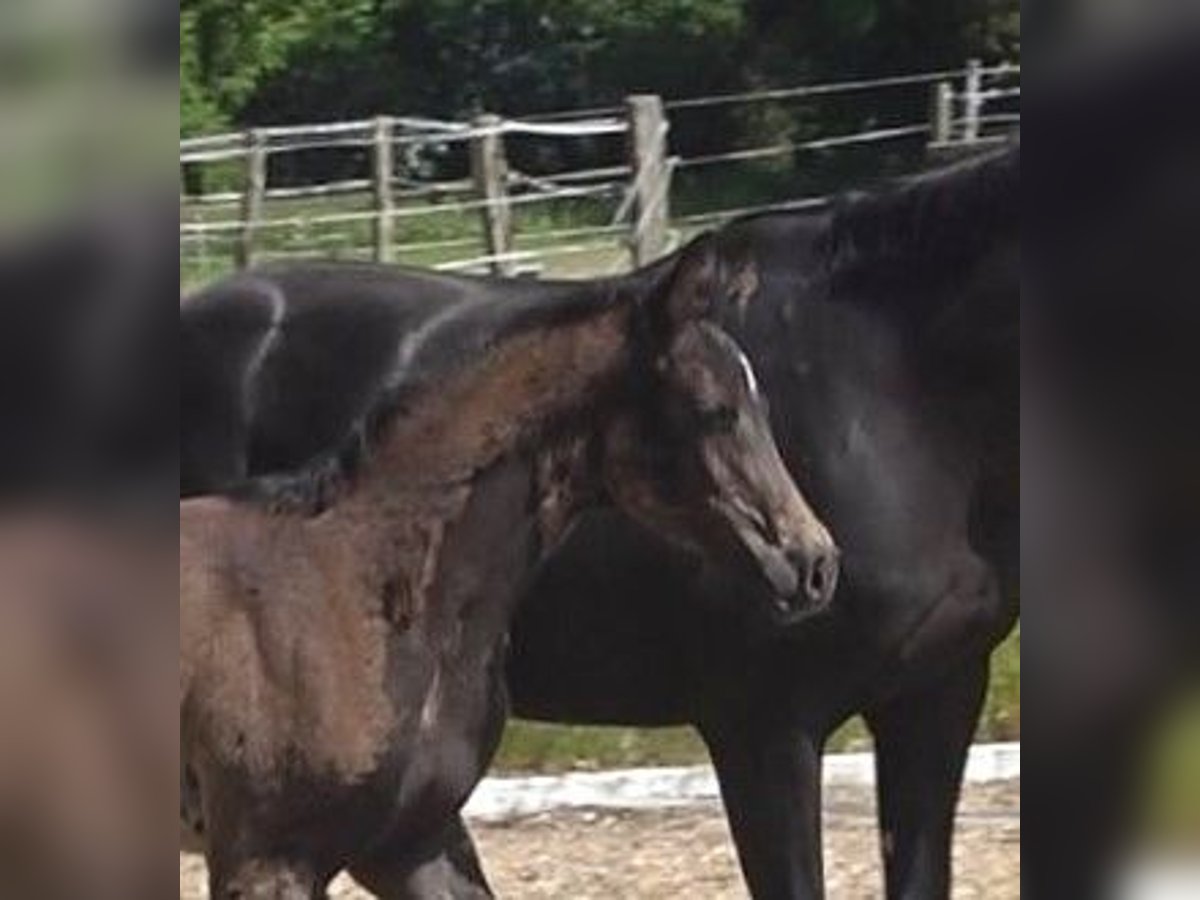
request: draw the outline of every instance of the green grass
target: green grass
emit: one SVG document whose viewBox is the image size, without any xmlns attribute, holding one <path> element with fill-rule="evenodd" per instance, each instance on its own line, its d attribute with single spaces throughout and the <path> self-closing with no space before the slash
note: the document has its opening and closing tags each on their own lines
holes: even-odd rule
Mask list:
<svg viewBox="0 0 1200 900">
<path fill-rule="evenodd" d="M 669 201 L 672 215 L 676 218 L 722 210 L 760 206 L 788 198 L 823 194 L 863 181 L 868 171 L 878 177 L 919 167 L 921 151 L 916 144 L 881 155 L 877 150 L 809 154 L 798 167 L 787 157 L 681 170 L 674 175 Z M 429 266 L 486 255 L 478 209 L 398 217 L 394 222 L 395 260 L 406 264 Z M 311 222 L 263 230 L 255 242 L 261 255 L 296 254 L 328 258 L 368 258 L 373 244 L 372 221 L 366 220 L 317 224 Z M 594 238 L 542 239 L 549 231 L 609 225 L 619 202 L 615 196 L 570 198 L 513 207 L 518 251 L 552 243 L 577 244 Z M 262 214 L 265 220 L 309 219 L 320 216 L 369 212 L 373 206 L 370 191 L 321 197 L 268 199 Z M 236 230 L 208 235 L 202 250 L 191 243 L 181 251 L 181 281 L 185 290 L 194 289 L 231 269 Z M 546 258 L 543 276 L 579 277 L 610 272 L 624 262 L 621 242 L 614 238 L 609 249 Z M 236 221 L 241 215 L 238 202 L 216 206 L 185 203 L 181 210 L 182 222 Z M 236 190 L 242 181 L 238 163 L 220 163 L 209 166 L 206 179 L 209 191 Z M 431 198 L 401 198 L 397 208 L 430 210 L 472 197 L 460 193 Z M 406 246 L 439 241 L 466 241 L 465 246 L 408 250 Z"/>
<path fill-rule="evenodd" d="M 1021 731 L 1020 702 L 1020 652 L 1021 634 L 1019 626 L 993 653 L 989 689 L 981 719 L 979 733 L 979 740 L 1002 741 L 1019 740 Z"/>
<path fill-rule="evenodd" d="M 410 200 L 399 203 L 397 210 L 415 209 L 430 210 L 426 215 L 398 217 L 394 223 L 394 257 L 397 262 L 424 267 L 486 255 L 479 210 L 438 211 L 438 201 Z M 256 253 L 265 258 L 286 253 L 325 258 L 369 258 L 373 242 L 373 222 L 366 219 L 346 222 L 316 223 L 309 221 L 261 230 L 256 237 Z M 549 237 L 550 232 L 610 225 L 616 202 L 606 198 L 566 198 L 547 203 L 513 206 L 517 250 L 595 242 L 596 237 Z M 203 246 L 191 241 L 181 251 L 181 282 L 187 291 L 231 270 L 236 231 L 222 231 L 206 235 Z M 268 221 L 305 220 L 323 216 L 370 212 L 370 196 L 364 192 L 323 198 L 274 199 L 267 202 L 262 217 Z M 586 253 L 549 258 L 550 273 L 573 276 L 611 269 L 615 265 L 604 256 L 588 265 Z M 234 221 L 241 215 L 237 205 L 183 205 L 180 218 L 187 223 L 210 223 Z M 407 248 L 435 242 L 455 242 L 457 246 Z M 611 242 L 619 262 L 619 236 L 599 239 Z M 447 197 L 449 203 L 463 198 Z"/>
<path fill-rule="evenodd" d="M 606 236 L 552 236 L 562 230 L 609 226 L 618 205 L 616 197 L 560 198 L 552 202 L 513 206 L 516 251 L 601 243 L 607 246 L 562 255 L 551 254 L 541 260 L 543 277 L 588 277 L 616 271 L 629 263 L 624 233 Z M 744 166 L 734 177 L 715 177 L 707 172 L 680 173 L 672 187 L 672 214 L 678 216 L 764 204 L 804 192 L 793 176 L 772 166 Z M 397 217 L 394 226 L 394 261 L 425 267 L 486 255 L 480 212 L 473 209 Z M 264 229 L 256 236 L 256 253 L 264 257 L 293 255 L 337 259 L 368 259 L 373 242 L 373 224 L 368 218 L 360 221 L 298 224 Z M 181 248 L 181 283 L 184 291 L 192 290 L 232 270 L 237 230 L 207 233 L 202 244 L 191 241 Z M 304 220 L 331 215 L 366 213 L 371 210 L 371 196 L 367 191 L 319 198 L 277 198 L 267 201 L 262 215 L 267 221 Z M 238 204 L 203 205 L 185 202 L 180 213 L 184 223 L 209 223 L 235 221 L 241 216 Z M 443 199 L 402 200 L 396 208 L 429 210 L 470 197 L 448 195 Z M 430 242 L 457 242 L 453 247 L 410 247 Z"/>
<path fill-rule="evenodd" d="M 592 770 L 642 766 L 688 765 L 706 760 L 708 756 L 700 740 L 691 728 L 636 729 L 615 727 L 562 726 L 514 720 L 507 727 L 494 767 L 497 771 L 552 773 L 574 770 Z"/>
</svg>

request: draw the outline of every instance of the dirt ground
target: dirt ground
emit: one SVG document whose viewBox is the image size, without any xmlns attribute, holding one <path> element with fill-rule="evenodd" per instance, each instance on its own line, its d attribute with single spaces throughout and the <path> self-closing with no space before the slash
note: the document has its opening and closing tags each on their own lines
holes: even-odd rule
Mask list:
<svg viewBox="0 0 1200 900">
<path fill-rule="evenodd" d="M 746 897 L 721 809 L 712 806 L 682 810 L 643 812 L 575 811 L 540 815 L 500 825 L 476 824 L 473 828 L 497 896 L 517 900 L 659 900 L 687 897 L 709 900 L 742 900 Z M 1004 900 L 1020 897 L 1020 811 L 1019 782 L 968 788 L 961 808 L 955 848 L 955 899 Z M 830 900 L 873 900 L 882 896 L 871 794 L 859 789 L 831 790 L 826 803 L 826 876 Z M 201 900 L 206 897 L 203 863 L 195 857 L 180 857 L 180 899 Z M 338 900 L 363 900 L 368 896 L 344 878 L 336 882 L 331 895 Z"/>
</svg>

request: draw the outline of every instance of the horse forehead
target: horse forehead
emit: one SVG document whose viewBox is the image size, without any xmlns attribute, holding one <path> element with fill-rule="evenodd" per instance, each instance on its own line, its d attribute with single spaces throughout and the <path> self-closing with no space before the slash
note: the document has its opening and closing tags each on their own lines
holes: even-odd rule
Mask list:
<svg viewBox="0 0 1200 900">
<path fill-rule="evenodd" d="M 686 393 L 709 397 L 711 402 L 722 402 L 739 404 L 759 398 L 759 384 L 753 368 L 745 354 L 731 341 L 723 342 L 706 342 L 695 348 L 697 352 L 682 361 L 679 370 L 680 382 Z"/>
<path fill-rule="evenodd" d="M 707 341 L 701 356 L 700 367 L 705 370 L 716 385 L 725 390 L 735 390 L 739 386 L 752 398 L 757 397 L 760 391 L 757 375 L 746 353 L 731 339 L 723 335 L 720 340 Z"/>
</svg>

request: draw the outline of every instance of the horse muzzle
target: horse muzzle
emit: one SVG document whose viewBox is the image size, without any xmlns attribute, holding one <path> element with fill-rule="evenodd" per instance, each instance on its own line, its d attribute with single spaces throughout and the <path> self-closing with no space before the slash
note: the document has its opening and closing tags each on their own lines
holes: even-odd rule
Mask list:
<svg viewBox="0 0 1200 900">
<path fill-rule="evenodd" d="M 781 625 L 791 625 L 818 613 L 828 607 L 836 591 L 840 570 L 840 553 L 832 541 L 822 542 L 820 546 L 796 547 L 781 547 L 754 540 L 746 540 L 745 544 L 757 561 L 760 572 L 771 593 L 770 611 L 774 620 Z"/>
<path fill-rule="evenodd" d="M 836 592 L 840 570 L 840 555 L 835 546 L 814 550 L 788 550 L 784 554 L 794 573 L 795 586 L 790 592 L 776 594 L 775 603 L 777 618 L 785 624 L 793 624 L 825 610 L 830 604 Z"/>
</svg>

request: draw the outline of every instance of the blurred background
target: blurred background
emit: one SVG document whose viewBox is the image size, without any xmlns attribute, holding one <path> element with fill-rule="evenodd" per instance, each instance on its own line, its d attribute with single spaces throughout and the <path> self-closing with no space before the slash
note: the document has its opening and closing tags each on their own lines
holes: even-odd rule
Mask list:
<svg viewBox="0 0 1200 900">
<path fill-rule="evenodd" d="M 157 178 L 170 183 L 175 180 L 172 148 L 179 115 L 175 53 L 176 10 L 156 0 L 10 0 L 0 10 L 0 130 L 0 225 L 8 229 L 44 220 L 89 203 L 92 198 L 143 186 Z"/>
</svg>

